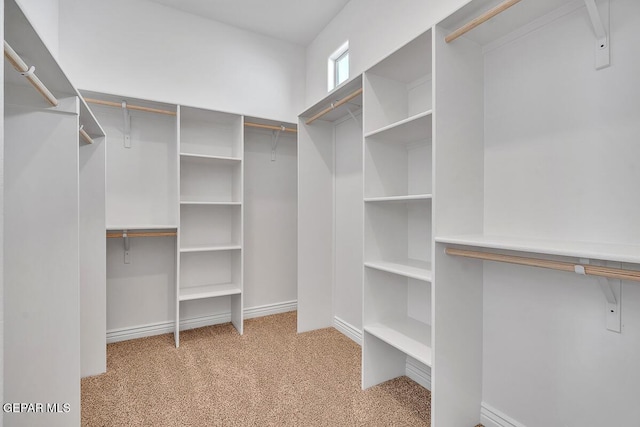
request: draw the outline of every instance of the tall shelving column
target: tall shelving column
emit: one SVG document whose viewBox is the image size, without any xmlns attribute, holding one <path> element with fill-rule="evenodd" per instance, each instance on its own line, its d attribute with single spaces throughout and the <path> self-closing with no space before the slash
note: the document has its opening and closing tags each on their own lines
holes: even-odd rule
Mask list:
<svg viewBox="0 0 640 427">
<path fill-rule="evenodd" d="M 180 198 L 177 259 L 175 343 L 179 347 L 180 307 L 190 301 L 212 298 L 226 298 L 229 302 L 232 323 L 241 335 L 243 331 L 243 253 L 242 249 L 243 235 L 243 116 L 229 114 L 181 106 L 179 116 L 179 178 Z"/>
<path fill-rule="evenodd" d="M 420 364 L 423 371 L 431 367 L 431 283 L 432 247 L 431 218 L 432 182 L 431 111 L 431 33 L 427 32 L 416 38 L 365 73 L 364 88 L 364 252 L 362 387 L 367 388 L 393 378 L 406 374 L 408 365 Z"/>
</svg>

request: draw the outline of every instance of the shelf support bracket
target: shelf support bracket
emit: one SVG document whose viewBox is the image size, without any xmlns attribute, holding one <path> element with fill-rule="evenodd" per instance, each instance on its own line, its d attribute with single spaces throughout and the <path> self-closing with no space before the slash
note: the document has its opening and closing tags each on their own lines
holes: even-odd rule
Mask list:
<svg viewBox="0 0 640 427">
<path fill-rule="evenodd" d="M 352 119 L 360 126 L 362 125 L 353 113 L 349 107 L 347 107 L 347 110 Z"/>
<path fill-rule="evenodd" d="M 279 139 L 281 132 L 285 131 L 286 128 L 282 125 L 281 124 L 280 129 L 281 130 L 276 131 L 272 131 L 272 143 L 271 160 L 272 162 L 276 160 L 276 155 L 277 147 L 279 140 Z"/>
<path fill-rule="evenodd" d="M 131 118 L 130 114 L 126 101 L 122 101 L 122 106 L 124 118 L 124 148 L 131 148 L 130 127 L 131 129 Z"/>
<path fill-rule="evenodd" d="M 126 264 L 130 264 L 131 262 L 130 249 L 130 239 L 128 235 L 127 230 L 123 230 L 122 234 L 124 246 L 124 263 Z"/>
<path fill-rule="evenodd" d="M 601 2 L 602 6 L 601 10 L 605 13 L 601 14 L 595 0 L 584 0 L 594 31 L 596 37 L 595 54 L 595 68 L 598 70 L 608 67 L 610 64 L 610 41 L 607 33 L 607 29 L 609 22 L 610 0 L 605 0 Z"/>
<path fill-rule="evenodd" d="M 605 308 L 606 328 L 610 331 L 620 333 L 621 331 L 621 311 L 622 289 L 621 280 L 601 277 L 597 277 L 598 282 L 605 298 Z M 609 267 L 620 268 L 620 263 L 616 262 L 610 262 L 606 264 Z M 589 264 L 591 261 L 582 259 L 581 264 Z"/>
</svg>

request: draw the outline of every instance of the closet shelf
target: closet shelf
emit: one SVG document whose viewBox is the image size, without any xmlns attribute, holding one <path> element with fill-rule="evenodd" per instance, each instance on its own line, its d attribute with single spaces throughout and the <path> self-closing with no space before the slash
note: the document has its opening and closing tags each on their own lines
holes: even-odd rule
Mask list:
<svg viewBox="0 0 640 427">
<path fill-rule="evenodd" d="M 372 131 L 365 134 L 365 138 L 371 138 L 388 140 L 389 142 L 403 144 L 427 139 L 431 141 L 432 133 L 432 110 L 429 110 Z"/>
<path fill-rule="evenodd" d="M 169 230 L 173 231 L 177 230 L 177 225 L 167 225 L 145 224 L 137 224 L 133 225 L 107 225 L 106 228 L 107 231 L 121 231 L 126 230 L 130 231 L 137 230 L 135 231 L 146 230 Z"/>
<path fill-rule="evenodd" d="M 364 331 L 376 337 L 431 368 L 432 362 L 431 337 L 431 326 L 422 322 L 416 320 L 409 317 L 385 320 L 373 323 L 364 327 Z"/>
<path fill-rule="evenodd" d="M 364 202 L 370 203 L 387 202 L 404 202 L 417 201 L 432 200 L 432 194 L 417 194 L 415 195 L 393 196 L 376 197 L 372 197 L 366 198 L 365 197 Z"/>
<path fill-rule="evenodd" d="M 230 283 L 228 284 L 217 284 L 205 285 L 181 288 L 179 292 L 179 301 L 184 301 L 201 299 L 241 294 L 241 290 L 237 284 Z"/>
<path fill-rule="evenodd" d="M 181 200 L 180 205 L 210 205 L 217 206 L 215 205 L 222 206 L 240 206 L 242 202 L 229 202 L 223 201 L 219 202 L 215 201 L 182 201 Z"/>
<path fill-rule="evenodd" d="M 242 161 L 242 159 L 237 157 L 218 156 L 202 154 L 181 152 L 180 155 L 181 158 L 190 159 L 201 159 L 215 161 L 221 163 L 229 163 L 234 164 Z"/>
<path fill-rule="evenodd" d="M 366 267 L 399 275 L 428 282 L 431 282 L 432 278 L 431 264 L 428 262 L 410 259 L 404 259 L 406 260 L 390 261 L 370 261 L 363 263 Z"/>
<path fill-rule="evenodd" d="M 180 248 L 180 253 L 186 253 L 205 252 L 226 251 L 237 250 L 241 250 L 241 245 L 216 245 L 212 246 L 193 246 Z"/>
<path fill-rule="evenodd" d="M 486 235 L 479 235 L 442 236 L 435 238 L 436 242 L 490 249 L 498 249 L 519 252 L 523 252 L 601 260 L 623 262 L 640 264 L 640 245 L 632 244 L 622 244 L 591 242 L 568 241 Z"/>
</svg>

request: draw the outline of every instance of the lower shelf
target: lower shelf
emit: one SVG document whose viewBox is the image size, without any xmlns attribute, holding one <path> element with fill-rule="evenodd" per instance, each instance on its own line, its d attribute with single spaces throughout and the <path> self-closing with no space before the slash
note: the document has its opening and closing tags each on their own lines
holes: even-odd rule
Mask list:
<svg viewBox="0 0 640 427">
<path fill-rule="evenodd" d="M 407 317 L 406 318 L 389 320 L 382 322 L 373 323 L 364 327 L 364 331 L 378 338 L 431 368 L 432 362 L 431 337 L 431 326 L 411 318 Z"/>
<path fill-rule="evenodd" d="M 179 300 L 182 301 L 202 299 L 232 295 L 241 294 L 241 290 L 237 284 L 228 283 L 230 284 L 218 284 L 197 286 L 191 287 L 181 288 L 179 292 Z"/>
</svg>

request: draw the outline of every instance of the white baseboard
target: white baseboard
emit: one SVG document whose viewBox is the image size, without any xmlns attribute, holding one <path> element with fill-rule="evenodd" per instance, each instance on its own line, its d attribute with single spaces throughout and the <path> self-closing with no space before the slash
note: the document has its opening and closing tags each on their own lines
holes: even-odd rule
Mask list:
<svg viewBox="0 0 640 427">
<path fill-rule="evenodd" d="M 247 308 L 244 311 L 244 319 L 248 319 L 283 313 L 297 310 L 297 300 L 292 300 L 294 301 L 290 301 Z"/>
<path fill-rule="evenodd" d="M 340 318 L 334 315 L 334 326 L 338 331 L 342 333 L 355 342 L 362 347 L 362 331 Z"/>
<path fill-rule="evenodd" d="M 505 414 L 498 410 L 488 405 L 484 402 L 482 402 L 481 409 L 481 423 L 486 427 L 526 427 L 525 425 L 511 418 Z"/>
<path fill-rule="evenodd" d="M 107 344 L 112 343 L 174 332 L 174 321 L 161 322 L 116 329 L 107 331 L 106 338 Z M 297 301 L 288 301 L 285 302 L 248 308 L 244 309 L 244 319 L 260 317 L 297 310 Z M 219 324 L 231 322 L 231 312 L 225 312 L 218 314 L 185 319 L 180 320 L 180 330 L 186 330 Z"/>
<path fill-rule="evenodd" d="M 431 371 L 429 367 L 418 361 L 408 356 L 407 355 L 406 368 L 406 376 L 408 377 L 426 389 L 431 390 Z"/>
</svg>

